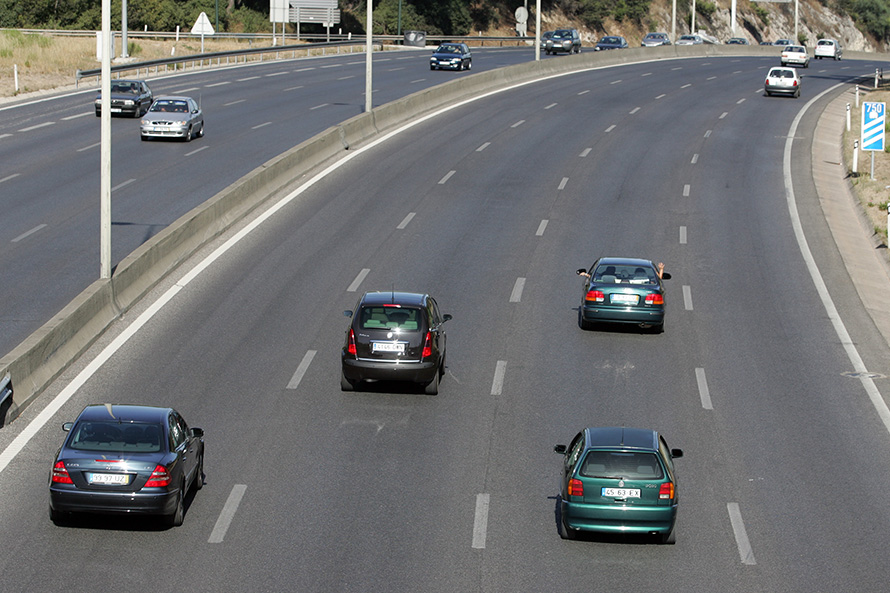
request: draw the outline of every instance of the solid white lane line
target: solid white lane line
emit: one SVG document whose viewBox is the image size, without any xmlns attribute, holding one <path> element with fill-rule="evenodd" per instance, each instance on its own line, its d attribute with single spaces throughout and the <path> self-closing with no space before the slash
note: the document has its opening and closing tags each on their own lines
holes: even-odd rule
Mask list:
<svg viewBox="0 0 890 593">
<path fill-rule="evenodd" d="M 840 87 L 842 83 L 830 87 L 807 102 L 794 119 L 786 137 L 783 160 L 783 171 L 786 194 L 786 200 L 795 236 L 808 270 L 831 323 L 855 371 L 860 373 L 859 379 L 886 430 L 890 433 L 890 411 L 874 381 L 868 374 L 867 368 L 845 326 L 833 302 L 810 249 L 801 224 L 794 193 L 791 172 L 791 151 L 794 138 L 801 119 L 810 106 L 827 94 Z"/>
<path fill-rule="evenodd" d="M 20 174 L 16 173 L 11 175 L 10 175 L 0 179 L 0 183 L 2 183 L 10 180 L 16 177 L 20 176 Z"/>
<path fill-rule="evenodd" d="M 485 142 L 476 149 L 477 152 L 481 152 L 482 151 L 489 146 L 490 146 L 490 142 Z"/>
<path fill-rule="evenodd" d="M 755 565 L 756 563 L 741 515 L 738 503 L 732 502 L 727 503 L 727 508 L 742 563 L 746 565 Z"/>
<path fill-rule="evenodd" d="M 397 229 L 401 230 L 407 227 L 411 220 L 415 217 L 416 213 L 411 211 L 400 223 L 397 227 Z"/>
<path fill-rule="evenodd" d="M 39 124 L 18 130 L 18 132 L 26 132 L 53 125 L 56 123 L 54 122 L 46 122 Z"/>
<path fill-rule="evenodd" d="M 136 179 L 130 179 L 126 181 L 121 183 L 116 186 L 112 187 L 111 191 L 113 192 L 132 183 L 136 181 Z"/>
<path fill-rule="evenodd" d="M 687 244 L 687 227 L 682 225 L 679 229 L 679 243 L 682 244 Z"/>
<path fill-rule="evenodd" d="M 568 177 L 564 177 L 558 186 L 558 190 L 563 190 L 566 186 L 569 179 Z"/>
<path fill-rule="evenodd" d="M 689 197 L 691 189 L 691 187 L 689 184 L 685 184 L 683 190 L 683 196 L 685 197 Z"/>
<path fill-rule="evenodd" d="M 579 157 L 587 157 L 590 153 L 592 150 L 592 148 L 585 148 L 579 155 Z"/>
<path fill-rule="evenodd" d="M 687 310 L 693 310 L 691 291 L 691 287 L 687 285 L 683 285 L 682 288 L 684 303 L 684 308 Z"/>
<path fill-rule="evenodd" d="M 525 120 L 520 120 L 515 123 L 511 125 L 511 128 L 515 128 L 518 127 L 524 123 L 525 123 Z"/>
<path fill-rule="evenodd" d="M 441 179 L 439 180 L 438 184 L 442 185 L 446 183 L 456 172 L 455 170 L 451 170 Z"/>
<path fill-rule="evenodd" d="M 517 278 L 510 296 L 510 302 L 513 303 L 520 302 L 526 278 L 521 277 Z"/>
<path fill-rule="evenodd" d="M 24 233 L 13 239 L 11 242 L 15 243 L 41 230 L 47 226 L 47 224 L 41 224 Z"/>
<path fill-rule="evenodd" d="M 484 549 L 486 544 L 488 516 L 490 501 L 490 495 L 486 493 L 477 494 L 474 521 L 472 544 L 472 548 L 477 549 Z"/>
<path fill-rule="evenodd" d="M 543 219 L 539 225 L 539 226 L 536 232 L 536 236 L 542 236 L 548 224 L 548 219 Z"/>
<path fill-rule="evenodd" d="M 347 289 L 347 292 L 355 292 L 369 273 L 371 269 L 363 268 L 359 273 L 352 283 L 351 283 Z"/>
<path fill-rule="evenodd" d="M 713 410 L 713 407 L 709 392 L 704 369 L 702 368 L 696 368 L 695 371 L 698 388 L 702 405 L 703 408 L 707 410 Z"/>
<path fill-rule="evenodd" d="M 491 389 L 491 395 L 500 395 L 502 392 L 506 369 L 507 361 L 497 361 L 496 368 Z"/>
<path fill-rule="evenodd" d="M 221 543 L 223 540 L 245 493 L 247 485 L 237 484 L 233 487 L 207 542 L 210 543 Z"/>
<path fill-rule="evenodd" d="M 308 350 L 299 365 L 291 379 L 287 385 L 287 389 L 296 389 L 301 381 L 313 359 L 317 351 L 315 350 Z"/>
</svg>

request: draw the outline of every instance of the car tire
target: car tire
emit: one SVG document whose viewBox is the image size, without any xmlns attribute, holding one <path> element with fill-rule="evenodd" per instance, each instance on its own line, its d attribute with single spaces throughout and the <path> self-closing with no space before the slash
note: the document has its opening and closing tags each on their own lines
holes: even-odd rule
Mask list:
<svg viewBox="0 0 890 593">
<path fill-rule="evenodd" d="M 579 307 L 578 316 L 578 324 L 581 329 L 585 331 L 592 330 L 594 326 L 593 322 L 584 319 L 583 314 Z"/>
<path fill-rule="evenodd" d="M 98 117 L 101 117 L 101 112 L 100 110 L 96 110 L 95 114 L 97 118 Z"/>
<path fill-rule="evenodd" d="M 424 389 L 425 395 L 438 395 L 439 387 L 439 382 L 441 370 L 441 365 L 436 371 L 433 378 L 430 382 L 425 385 Z"/>
<path fill-rule="evenodd" d="M 50 505 L 49 510 L 49 516 L 52 523 L 58 526 L 64 525 L 67 521 L 69 514 L 54 510 Z"/>
<path fill-rule="evenodd" d="M 678 523 L 677 519 L 675 519 L 674 525 L 669 533 L 662 536 L 661 543 L 667 545 L 672 545 L 676 544 L 676 538 Z"/>
<path fill-rule="evenodd" d="M 150 137 L 142 135 L 141 138 L 142 141 L 148 141 Z"/>
<path fill-rule="evenodd" d="M 562 539 L 567 540 L 576 540 L 578 536 L 577 531 L 572 529 L 567 526 L 564 519 L 560 513 L 559 524 L 559 534 Z"/>
<path fill-rule="evenodd" d="M 193 484 L 196 491 L 202 489 L 204 485 L 204 452 L 202 451 L 200 455 L 199 461 L 197 466 Z"/>
<path fill-rule="evenodd" d="M 204 124 L 202 121 L 201 126 L 197 135 L 198 138 L 203 138 L 204 136 Z"/>
<path fill-rule="evenodd" d="M 466 68 L 467 70 L 471 70 L 472 68 L 472 62 L 470 61 L 468 61 Z"/>
<path fill-rule="evenodd" d="M 193 129 L 190 125 L 184 138 L 185 143 L 186 142 L 190 142 L 192 140 L 193 134 Z"/>
<path fill-rule="evenodd" d="M 353 383 L 347 378 L 346 378 L 345 374 L 341 370 L 341 378 L 340 383 L 341 391 L 348 392 L 354 391 L 355 387 Z"/>
<path fill-rule="evenodd" d="M 177 495 L 176 505 L 173 513 L 166 516 L 166 522 L 169 527 L 177 527 L 183 525 L 184 515 L 184 485 L 181 485 Z"/>
<path fill-rule="evenodd" d="M 435 70 L 435 67 L 434 66 L 430 66 L 430 70 L 433 71 Z"/>
</svg>

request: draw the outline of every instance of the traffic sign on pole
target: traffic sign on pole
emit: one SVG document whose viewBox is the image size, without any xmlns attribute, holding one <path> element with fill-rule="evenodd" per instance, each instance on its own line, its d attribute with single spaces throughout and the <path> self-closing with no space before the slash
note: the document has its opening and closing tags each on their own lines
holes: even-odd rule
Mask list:
<svg viewBox="0 0 890 593">
<path fill-rule="evenodd" d="M 863 102 L 861 126 L 861 149 L 872 151 L 884 151 L 885 143 L 885 126 L 886 114 L 885 103 L 881 102 Z"/>
</svg>

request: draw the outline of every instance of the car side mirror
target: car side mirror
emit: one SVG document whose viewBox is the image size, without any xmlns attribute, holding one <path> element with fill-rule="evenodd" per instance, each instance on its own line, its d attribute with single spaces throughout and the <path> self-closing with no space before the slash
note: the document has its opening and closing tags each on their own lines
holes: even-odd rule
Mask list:
<svg viewBox="0 0 890 593">
<path fill-rule="evenodd" d="M 452 319 L 453 318 L 452 315 L 448 314 L 443 314 L 442 318 L 444 323 Z"/>
<path fill-rule="evenodd" d="M 678 458 L 683 456 L 683 451 L 680 449 L 671 449 L 671 454 L 672 458 Z"/>
<path fill-rule="evenodd" d="M 671 278 L 671 274 L 667 272 L 663 272 L 662 275 L 662 279 L 665 280 L 669 279 Z"/>
<path fill-rule="evenodd" d="M 567 450 L 567 449 L 566 445 L 563 445 L 559 444 L 554 446 L 554 452 L 561 454 L 565 454 Z"/>
<path fill-rule="evenodd" d="M 62 424 L 62 430 L 66 432 L 69 432 L 73 426 L 74 422 L 66 422 Z"/>
<path fill-rule="evenodd" d="M 193 437 L 202 438 L 204 437 L 204 433 L 203 429 L 195 427 L 191 428 L 190 429 L 190 435 Z"/>
<path fill-rule="evenodd" d="M 352 317 L 353 313 L 354 312 L 350 310 L 346 310 L 342 313 L 347 317 Z"/>
</svg>

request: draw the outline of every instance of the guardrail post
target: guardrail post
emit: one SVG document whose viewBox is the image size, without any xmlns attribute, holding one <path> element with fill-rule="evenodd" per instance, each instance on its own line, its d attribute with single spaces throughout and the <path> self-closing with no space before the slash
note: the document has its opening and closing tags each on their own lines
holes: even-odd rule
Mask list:
<svg viewBox="0 0 890 593">
<path fill-rule="evenodd" d="M 852 174 L 854 177 L 858 176 L 858 165 L 859 141 L 854 139 L 853 159 Z"/>
<path fill-rule="evenodd" d="M 850 103 L 846 103 L 846 131 L 850 133 L 851 127 L 851 107 Z"/>
</svg>

